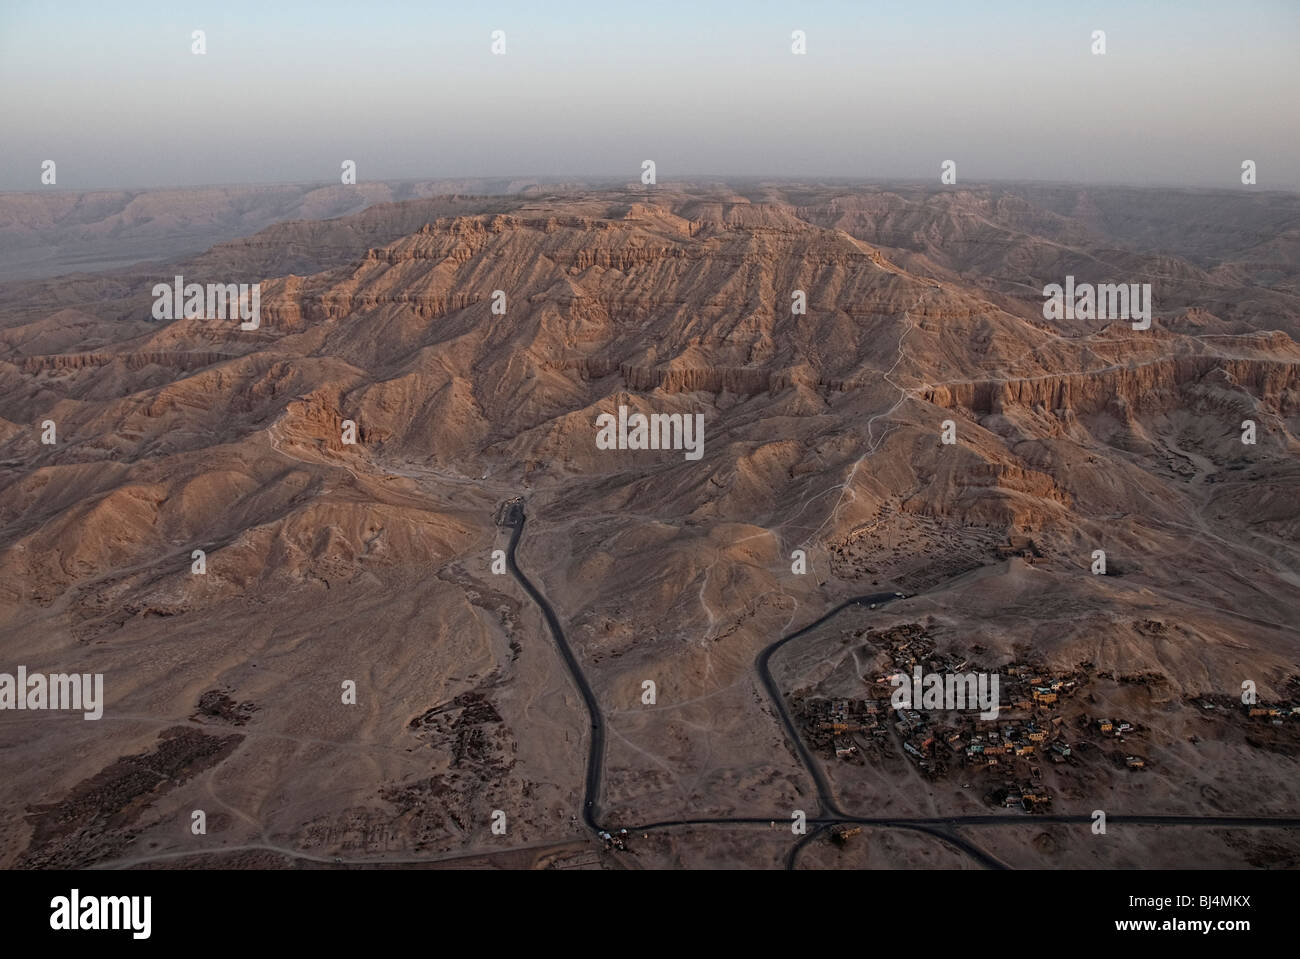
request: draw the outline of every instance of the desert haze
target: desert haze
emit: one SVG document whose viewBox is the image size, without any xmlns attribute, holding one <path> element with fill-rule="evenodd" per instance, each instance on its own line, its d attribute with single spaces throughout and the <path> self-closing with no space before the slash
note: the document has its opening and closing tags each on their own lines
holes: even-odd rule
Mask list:
<svg viewBox="0 0 1300 959">
<path fill-rule="evenodd" d="M 972 186 L 718 179 L 654 185 L 513 180 L 300 187 L 0 195 L 0 673 L 103 675 L 102 713 L 6 710 L 0 717 L 0 867 L 286 867 L 364 863 L 512 867 L 1300 867 L 1300 442 L 1300 195 L 1007 183 Z M 893 708 L 894 674 L 997 675 L 1001 715 Z M 258 286 L 258 322 L 190 314 L 183 301 L 187 284 Z M 1105 302 L 1046 318 L 1047 288 L 1131 287 L 1134 316 L 1105 315 Z M 664 430 L 701 423 L 683 447 L 631 440 L 637 414 Z M 1092 827 L 1099 809 L 1125 841 L 1106 842 Z"/>
</svg>

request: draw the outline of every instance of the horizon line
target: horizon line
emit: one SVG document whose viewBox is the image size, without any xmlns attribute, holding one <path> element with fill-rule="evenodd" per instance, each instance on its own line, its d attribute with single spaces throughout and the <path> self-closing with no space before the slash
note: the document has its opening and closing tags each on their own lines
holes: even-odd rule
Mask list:
<svg viewBox="0 0 1300 959">
<path fill-rule="evenodd" d="M 541 187 L 550 182 L 558 185 L 609 182 L 650 191 L 669 188 L 672 184 L 703 185 L 708 181 L 770 183 L 819 183 L 932 185 L 937 191 L 958 192 L 964 189 L 1006 184 L 1048 186 L 1262 194 L 1269 193 L 1300 194 L 1300 187 L 1265 187 L 1241 184 L 1234 186 L 1149 181 L 1010 178 L 975 178 L 954 184 L 941 184 L 930 178 L 896 176 L 871 176 L 804 174 L 743 174 L 695 173 L 676 175 L 650 186 L 636 183 L 634 173 L 627 178 L 614 174 L 574 174 L 472 174 L 424 175 L 383 177 L 345 184 L 333 180 L 295 179 L 271 181 L 241 181 L 156 185 L 107 185 L 80 187 L 49 185 L 32 189 L 0 189 L 0 195 L 83 194 L 96 193 L 186 191 L 214 189 L 270 189 L 288 187 L 357 187 L 373 184 L 401 184 L 435 182 L 449 180 L 494 181 L 536 180 Z M 436 195 L 499 196 L 516 194 L 448 194 Z"/>
</svg>

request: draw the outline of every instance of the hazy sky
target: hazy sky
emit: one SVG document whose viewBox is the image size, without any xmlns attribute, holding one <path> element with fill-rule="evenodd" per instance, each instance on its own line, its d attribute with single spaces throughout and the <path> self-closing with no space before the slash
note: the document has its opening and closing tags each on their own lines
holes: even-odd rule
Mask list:
<svg viewBox="0 0 1300 959">
<path fill-rule="evenodd" d="M 250 182 L 337 181 L 342 160 L 356 160 L 359 178 L 543 175 L 639 176 L 641 160 L 654 159 L 660 182 L 691 174 L 796 175 L 938 179 L 941 160 L 955 159 L 960 180 L 1033 179 L 1239 187 L 1242 159 L 1257 161 L 1260 188 L 1300 189 L 1300 0 L 1074 2 L 1067 0 L 844 2 L 566 2 L 562 0 L 312 3 L 171 0 L 133 3 L 0 0 L 0 189 L 40 190 L 41 160 L 56 160 L 59 189 Z M 490 53 L 492 30 L 506 31 L 507 55 Z M 794 29 L 807 32 L 807 55 L 790 53 Z M 191 54 L 191 32 L 206 30 L 206 55 Z M 1106 55 L 1091 54 L 1093 30 L 1106 31 Z"/>
</svg>

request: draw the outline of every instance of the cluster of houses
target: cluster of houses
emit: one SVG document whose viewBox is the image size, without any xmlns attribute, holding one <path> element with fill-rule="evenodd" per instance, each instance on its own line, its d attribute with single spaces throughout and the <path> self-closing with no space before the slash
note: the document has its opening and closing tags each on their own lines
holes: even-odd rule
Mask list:
<svg viewBox="0 0 1300 959">
<path fill-rule="evenodd" d="M 1137 728 L 1132 724 L 1123 720 L 1116 721 L 1108 718 L 1100 718 L 1090 723 L 1104 736 L 1113 736 L 1124 743 L 1124 736 L 1136 732 Z M 1124 765 L 1131 770 L 1144 769 L 1147 764 L 1146 758 L 1138 755 L 1124 755 Z"/>
<path fill-rule="evenodd" d="M 1068 762 L 1073 752 L 1063 736 L 1062 718 L 1043 715 L 1003 722 L 982 720 L 976 711 L 932 713 L 924 710 L 895 709 L 888 698 L 861 699 L 797 697 L 791 698 L 794 711 L 808 741 L 822 756 L 865 763 L 864 751 L 883 756 L 893 728 L 908 759 L 930 778 L 938 778 L 957 767 L 984 769 L 991 767 L 1014 768 L 1018 758 L 1033 764 L 1041 761 Z M 1030 798 L 1030 805 L 1042 805 L 1050 801 L 1041 787 Z"/>
<path fill-rule="evenodd" d="M 1029 811 L 1049 805 L 1051 801 L 1051 797 L 1041 785 L 1034 783 L 1028 783 L 1018 784 L 1014 782 L 1009 782 L 1002 789 L 997 791 L 994 798 L 1000 801 L 1001 805 L 1007 808 L 1017 807 Z"/>
<path fill-rule="evenodd" d="M 976 708 L 940 710 L 895 706 L 893 676 L 924 671 L 946 678 L 961 675 L 971 662 L 955 654 L 938 654 L 920 624 L 908 624 L 871 634 L 888 665 L 865 677 L 868 698 L 821 698 L 793 695 L 794 712 L 812 746 L 826 757 L 861 764 L 870 756 L 880 757 L 895 751 L 894 733 L 907 759 L 928 778 L 939 779 L 956 769 L 984 771 L 1002 782 L 984 796 L 994 806 L 1016 807 L 1031 811 L 1049 806 L 1052 800 L 1042 781 L 1042 765 L 1076 765 L 1076 752 L 1092 745 L 1095 737 L 1123 744 L 1142 733 L 1138 726 L 1122 718 L 1099 717 L 1064 707 L 1071 697 L 1089 684 L 1091 663 L 1082 663 L 1065 675 L 1054 674 L 1037 664 L 1012 663 L 999 671 L 997 719 L 984 718 Z M 1207 697 L 1194 701 L 1205 710 L 1241 710 L 1250 721 L 1290 727 L 1292 720 L 1300 720 L 1300 703 L 1236 704 L 1228 697 Z M 1132 745 L 1109 753 L 1112 761 L 1131 771 L 1145 770 L 1151 760 L 1130 752 Z M 1068 711 L 1077 740 L 1072 745 L 1067 736 L 1064 713 Z"/>
<path fill-rule="evenodd" d="M 943 725 L 931 726 L 928 716 L 913 710 L 898 710 L 896 727 L 904 741 L 904 750 L 923 772 L 936 773 L 955 763 L 977 768 L 1000 767 L 1014 764 L 1018 758 L 1032 763 L 1041 759 L 1064 764 L 1071 756 L 1071 747 L 1064 737 L 1063 718 L 1055 714 L 1058 702 L 1084 682 L 1083 675 L 1059 677 L 1045 674 L 1040 668 L 1014 662 L 1002 670 L 1003 681 L 1000 685 L 1002 720 L 990 721 L 974 710 L 945 712 Z M 959 674 L 969 664 L 951 655 L 931 659 L 929 668 L 943 674 Z M 900 662 L 896 651 L 895 664 L 902 667 L 907 661 Z M 922 648 L 922 655 L 930 651 Z"/>
<path fill-rule="evenodd" d="M 826 699 L 817 698 L 807 699 L 795 697 L 793 703 L 797 717 L 801 720 L 807 738 L 814 748 L 840 759 L 849 759 L 859 756 L 859 742 L 853 734 L 859 733 L 878 741 L 888 734 L 887 720 L 890 708 L 888 700 Z"/>
<path fill-rule="evenodd" d="M 615 832 L 601 830 L 598 837 L 603 841 L 605 850 L 611 850 L 628 851 L 628 830 L 625 828 Z"/>
<path fill-rule="evenodd" d="M 1251 703 L 1239 704 L 1233 697 L 1223 696 L 1214 697 L 1206 696 L 1194 701 L 1197 706 L 1206 711 L 1218 710 L 1226 712 L 1240 705 L 1243 713 L 1250 719 L 1268 722 L 1275 726 L 1285 726 L 1288 720 L 1300 720 L 1300 706 L 1294 702 L 1282 703 Z"/>
<path fill-rule="evenodd" d="M 1059 722 L 1045 727 L 1032 720 L 1022 724 L 1006 723 L 999 728 L 973 737 L 964 750 L 969 765 L 997 766 L 1006 761 L 1003 757 L 1024 757 L 1047 756 L 1059 757 L 1062 762 L 1071 756 L 1070 746 L 1058 736 Z"/>
<path fill-rule="evenodd" d="M 1053 674 L 1040 665 L 1012 663 L 999 671 L 999 714 L 996 719 L 985 718 L 978 709 L 928 710 L 893 706 L 891 678 L 898 673 L 909 675 L 916 667 L 944 677 L 960 675 L 972 664 L 955 653 L 937 654 L 922 625 L 909 623 L 871 636 L 881 646 L 889 667 L 865 677 L 870 698 L 820 698 L 793 695 L 794 712 L 810 744 L 825 757 L 860 763 L 867 761 L 863 753 L 882 756 L 891 749 L 891 730 L 896 733 L 904 755 L 929 778 L 937 779 L 958 768 L 1013 775 L 986 798 L 995 805 L 1018 806 L 1027 810 L 1048 806 L 1052 799 L 1041 783 L 1041 764 L 1065 765 L 1077 762 L 1074 754 L 1080 744 L 1069 742 L 1062 708 L 1067 700 L 1089 682 L 1090 663 L 1082 663 L 1066 675 Z M 1129 721 L 1080 715 L 1070 710 L 1079 732 L 1086 729 L 1121 742 L 1138 729 Z M 1252 707 L 1251 715 L 1272 717 L 1300 716 L 1300 708 Z M 1135 754 L 1122 757 L 1128 769 L 1144 769 L 1148 760 Z"/>
<path fill-rule="evenodd" d="M 1282 726 L 1287 719 L 1300 720 L 1300 706 L 1255 704 L 1246 706 L 1247 715 L 1252 718 L 1261 718 L 1271 721 L 1272 725 Z"/>
<path fill-rule="evenodd" d="M 1023 664 L 1011 664 L 1003 671 L 1008 678 L 1007 687 L 1009 705 L 1012 709 L 1024 711 L 1048 710 L 1086 681 L 1084 674 L 1077 673 L 1064 677 L 1046 676 L 1041 669 Z"/>
<path fill-rule="evenodd" d="M 866 679 L 871 698 L 822 698 L 793 696 L 794 711 L 811 746 L 828 758 L 865 763 L 865 754 L 884 755 L 895 732 L 907 759 L 929 778 L 940 778 L 953 769 L 1010 773 L 1015 776 L 987 796 L 988 802 L 1032 810 L 1048 806 L 1053 799 L 1041 782 L 1041 764 L 1063 765 L 1075 762 L 1061 706 L 1088 682 L 1087 662 L 1063 677 L 1031 664 L 1012 663 L 1000 671 L 1000 715 L 992 721 L 973 709 L 937 711 L 893 706 L 891 677 L 898 673 L 906 674 L 919 667 L 941 675 L 960 674 L 971 665 L 956 654 L 937 654 L 922 625 L 901 625 L 873 638 L 884 644 L 889 667 Z M 1130 721 L 1077 716 L 1079 726 L 1121 742 L 1126 735 L 1137 731 Z M 1148 760 L 1129 754 L 1124 761 L 1129 769 L 1142 769 Z"/>
</svg>

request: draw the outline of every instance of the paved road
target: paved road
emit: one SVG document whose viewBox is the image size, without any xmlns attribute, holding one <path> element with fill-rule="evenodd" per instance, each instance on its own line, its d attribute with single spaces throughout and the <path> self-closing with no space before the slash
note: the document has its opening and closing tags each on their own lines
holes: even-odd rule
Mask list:
<svg viewBox="0 0 1300 959">
<path fill-rule="evenodd" d="M 763 649 L 755 662 L 761 679 L 774 706 L 785 727 L 787 736 L 797 753 L 802 764 L 814 780 L 822 813 L 844 817 L 834 798 L 832 789 L 823 769 L 807 748 L 785 705 L 784 697 L 777 686 L 770 670 L 770 658 L 786 644 L 814 630 L 850 606 L 868 606 L 873 603 L 878 605 L 897 598 L 893 592 L 884 592 L 855 598 L 845 601 L 812 623 L 793 633 L 779 639 Z"/>
<path fill-rule="evenodd" d="M 936 829 L 989 826 L 1022 826 L 1040 824 L 1091 824 L 1091 815 L 1067 814 L 1010 813 L 928 818 L 839 816 L 825 817 L 809 817 L 806 821 L 809 825 L 826 826 L 844 823 L 878 827 Z M 1199 826 L 1223 828 L 1300 828 L 1300 817 L 1242 817 L 1181 815 L 1107 814 L 1107 825 Z M 646 831 L 685 826 L 710 825 L 769 825 L 774 821 L 787 827 L 791 819 L 787 815 L 772 817 L 725 817 L 664 820 L 628 827 L 630 831 Z"/>
<path fill-rule="evenodd" d="M 598 806 L 605 751 L 605 731 L 604 720 L 597 700 L 565 636 L 554 609 L 520 569 L 516 560 L 516 549 L 523 532 L 526 516 L 522 503 L 510 508 L 506 522 L 513 530 L 506 554 L 507 569 L 540 608 L 570 674 L 584 701 L 591 725 L 591 735 L 588 754 L 585 793 L 583 805 L 583 822 L 594 831 L 599 831 Z"/>
</svg>

